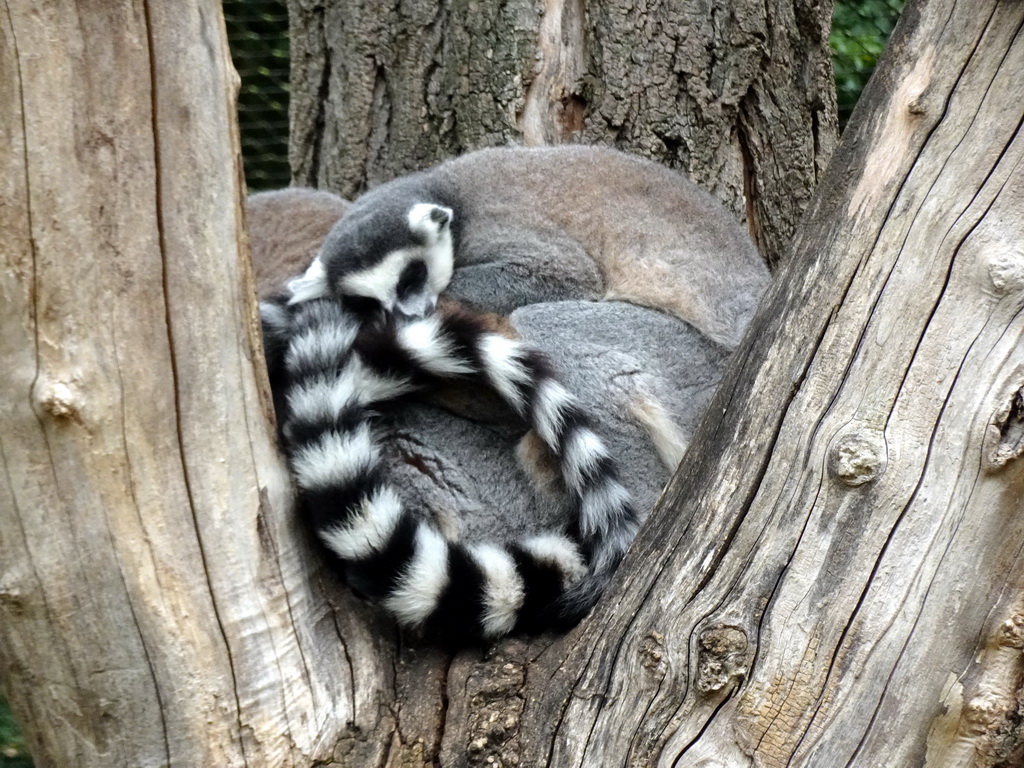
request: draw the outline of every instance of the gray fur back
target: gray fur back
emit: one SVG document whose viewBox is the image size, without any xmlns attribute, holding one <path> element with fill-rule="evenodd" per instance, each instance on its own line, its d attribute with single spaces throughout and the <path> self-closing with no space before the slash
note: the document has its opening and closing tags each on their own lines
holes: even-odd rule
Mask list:
<svg viewBox="0 0 1024 768">
<path fill-rule="evenodd" d="M 452 295 L 474 304 L 489 278 L 488 297 L 498 298 L 495 304 L 480 303 L 481 310 L 510 312 L 509 297 L 525 302 L 527 289 L 534 288 L 533 302 L 566 298 L 617 299 L 668 311 L 729 348 L 735 348 L 770 277 L 747 233 L 713 197 L 685 177 L 651 161 L 606 148 L 580 146 L 524 149 L 488 149 L 451 160 L 426 173 L 455 192 L 463 204 L 463 244 L 456 253 L 457 265 L 465 268 L 452 283 Z M 490 272 L 486 279 L 475 272 Z"/>
</svg>

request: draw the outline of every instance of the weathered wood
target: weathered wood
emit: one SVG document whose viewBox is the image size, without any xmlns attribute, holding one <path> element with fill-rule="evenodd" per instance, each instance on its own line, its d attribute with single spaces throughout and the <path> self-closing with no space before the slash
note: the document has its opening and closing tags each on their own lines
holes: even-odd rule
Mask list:
<svg viewBox="0 0 1024 768">
<path fill-rule="evenodd" d="M 618 764 L 728 766 L 995 765 L 1021 754 L 1021 587 L 1024 583 L 1024 465 L 1021 461 L 1021 395 L 1024 384 L 1024 107 L 1024 8 L 1019 3 L 912 2 L 796 242 L 788 265 L 746 340 L 747 352 L 720 389 L 688 457 L 624 566 L 621 585 L 585 629 L 569 639 L 567 660 L 554 650 L 529 672 L 545 681 L 521 726 L 542 747 L 524 753 L 519 764 L 573 766 Z"/>
<path fill-rule="evenodd" d="M 329 752 L 351 704 L 341 679 L 352 674 L 324 602 L 310 590 L 307 554 L 284 514 L 290 487 L 275 449 L 248 264 L 238 246 L 241 223 L 234 79 L 217 1 L 172 4 L 6 3 L 0 14 L 0 184 L 4 185 L 0 207 L 0 398 L 3 427 L 0 431 L 0 682 L 27 734 L 37 766 L 211 766 L 304 765 Z M 358 646 L 361 634 L 351 631 L 345 640 Z"/>
<path fill-rule="evenodd" d="M 1013 765 L 1021 759 L 1021 729 L 1024 448 L 1024 134 L 1024 5 L 1006 0 L 912 2 L 793 249 L 793 255 L 717 397 L 689 456 L 595 616 L 563 640 L 506 643 L 453 657 L 397 646 L 388 630 L 332 584 L 324 590 L 284 509 L 286 493 L 261 384 L 248 268 L 234 245 L 240 226 L 231 92 L 217 4 L 197 1 L 166 12 L 153 8 L 6 5 L 0 20 L 0 174 L 2 407 L 0 507 L 0 678 L 42 765 L 531 765 L 538 766 Z M 331 611 L 325 591 L 345 603 Z"/>
<path fill-rule="evenodd" d="M 512 142 L 530 145 L 580 142 L 612 145 L 684 170 L 747 221 L 769 263 L 777 263 L 834 147 L 836 135 L 835 97 L 827 38 L 833 3 L 793 3 L 786 0 L 679 0 L 654 5 L 627 0 L 524 0 L 445 3 L 413 2 L 356 4 L 335 0 L 291 0 L 291 155 L 294 180 L 353 197 L 370 186 L 469 150 Z"/>
</svg>

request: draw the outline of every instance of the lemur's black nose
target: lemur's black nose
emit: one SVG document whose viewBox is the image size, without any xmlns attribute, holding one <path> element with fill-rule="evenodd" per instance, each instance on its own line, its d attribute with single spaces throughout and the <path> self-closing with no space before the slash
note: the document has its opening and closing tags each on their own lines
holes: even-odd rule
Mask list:
<svg viewBox="0 0 1024 768">
<path fill-rule="evenodd" d="M 437 300 L 436 297 L 422 295 L 402 301 L 402 299 L 396 303 L 393 313 L 397 319 L 404 320 L 413 320 L 425 318 L 430 316 L 435 312 Z"/>
</svg>

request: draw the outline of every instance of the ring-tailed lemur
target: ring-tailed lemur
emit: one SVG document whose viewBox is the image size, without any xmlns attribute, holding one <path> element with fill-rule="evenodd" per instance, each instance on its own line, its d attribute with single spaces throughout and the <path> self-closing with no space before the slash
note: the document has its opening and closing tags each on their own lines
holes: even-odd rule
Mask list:
<svg viewBox="0 0 1024 768">
<path fill-rule="evenodd" d="M 383 185 L 355 203 L 296 288 L 307 297 L 328 293 L 331 253 L 354 243 L 370 254 L 402 248 L 402 228 L 394 229 L 406 205 L 426 201 L 457 210 L 451 233 L 457 269 L 448 293 L 474 308 L 511 316 L 513 326 L 567 365 L 574 388 L 599 407 L 618 457 L 626 461 L 628 485 L 649 509 L 666 478 L 658 453 L 673 467 L 729 355 L 746 324 L 769 277 L 748 237 L 722 207 L 685 178 L 656 164 L 606 149 L 562 148 L 484 150 L 447 162 L 437 168 Z M 463 523 L 482 535 L 495 530 L 488 508 L 514 511 L 517 526 L 528 527 L 537 507 L 528 483 L 518 480 L 510 456 L 516 436 L 501 431 L 493 413 L 473 412 L 471 401 L 462 420 L 425 405 L 411 405 L 394 414 L 384 437 L 389 474 L 402 477 L 402 491 L 441 518 L 450 503 L 469 511 Z M 322 194 L 303 189 L 267 194 L 266 206 L 250 206 L 250 213 L 293 224 L 315 215 L 321 239 L 327 230 L 321 224 Z M 291 273 L 310 257 L 306 244 L 286 257 Z M 289 243 L 265 242 L 281 258 Z M 275 257 L 278 281 L 287 267 Z M 630 304 L 652 306 L 667 314 L 646 311 Z M 305 195 L 307 204 L 293 211 L 292 205 Z M 268 337 L 268 358 L 273 358 L 274 338 Z M 658 418 L 649 424 L 652 405 Z"/>
<path fill-rule="evenodd" d="M 279 382 L 283 382 L 282 432 L 309 524 L 340 564 L 351 587 L 387 608 L 403 626 L 450 639 L 489 640 L 513 631 L 530 632 L 572 626 L 590 609 L 634 537 L 639 521 L 629 494 L 618 480 L 614 462 L 575 397 L 555 379 L 546 360 L 528 345 L 485 330 L 470 314 L 430 314 L 452 274 L 451 209 L 431 203 L 412 202 L 381 238 L 378 217 L 369 232 L 349 226 L 359 237 L 328 239 L 315 266 L 288 286 L 289 300 L 262 304 L 268 357 L 281 366 Z M 487 383 L 513 411 L 528 422 L 547 451 L 557 460 L 574 515 L 562 532 L 526 537 L 515 542 L 467 545 L 447 540 L 429 521 L 406 508 L 397 489 L 383 476 L 369 421 L 376 407 L 437 381 L 476 377 Z"/>
</svg>

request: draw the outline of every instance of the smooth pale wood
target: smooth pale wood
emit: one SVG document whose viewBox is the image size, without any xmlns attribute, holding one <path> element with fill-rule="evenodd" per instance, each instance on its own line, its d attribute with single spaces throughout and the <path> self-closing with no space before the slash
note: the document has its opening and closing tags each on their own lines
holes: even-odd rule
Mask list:
<svg viewBox="0 0 1024 768">
<path fill-rule="evenodd" d="M 3 427 L 0 431 L 0 680 L 40 766 L 304 766 L 329 756 L 354 707 L 348 651 L 369 657 L 376 641 L 354 629 L 339 643 L 338 630 L 309 568 L 315 562 L 290 522 L 288 478 L 275 449 L 248 262 L 238 244 L 242 230 L 235 102 L 236 78 L 228 58 L 219 2 L 168 3 L 6 3 L 0 13 L 0 249 L 0 404 Z"/>
<path fill-rule="evenodd" d="M 828 38 L 833 2 L 794 3 L 789 0 L 692 0 L 650 4 L 633 0 L 489 0 L 439 4 L 430 0 L 356 4 L 339 0 L 290 0 L 292 77 L 290 157 L 296 182 L 331 190 L 349 199 L 376 184 L 483 146 L 588 143 L 614 146 L 680 169 L 705 186 L 748 224 L 770 265 L 779 261 L 837 140 L 837 118 Z"/>
</svg>

